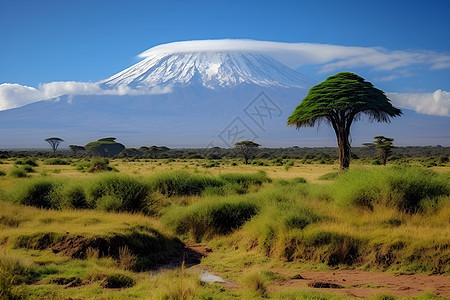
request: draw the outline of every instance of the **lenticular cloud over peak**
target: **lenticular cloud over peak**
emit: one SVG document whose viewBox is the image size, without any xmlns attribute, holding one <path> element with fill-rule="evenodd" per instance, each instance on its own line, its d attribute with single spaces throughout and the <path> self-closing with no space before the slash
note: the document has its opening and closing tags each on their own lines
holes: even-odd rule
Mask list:
<svg viewBox="0 0 450 300">
<path fill-rule="evenodd" d="M 345 68 L 356 67 L 369 67 L 378 70 L 392 70 L 413 65 L 421 64 L 427 66 L 431 69 L 437 69 L 450 68 L 450 55 L 431 51 L 407 50 L 390 50 L 380 47 L 366 47 L 346 46 L 312 43 L 293 43 L 266 41 L 262 41 L 243 39 L 221 39 L 217 40 L 200 40 L 173 42 L 156 46 L 139 54 L 139 57 L 143 58 L 167 54 L 191 52 L 216 52 L 231 51 L 256 53 L 268 55 L 292 68 L 296 68 L 306 65 L 312 65 L 317 64 L 322 65 L 322 72 L 331 72 Z"/>
</svg>

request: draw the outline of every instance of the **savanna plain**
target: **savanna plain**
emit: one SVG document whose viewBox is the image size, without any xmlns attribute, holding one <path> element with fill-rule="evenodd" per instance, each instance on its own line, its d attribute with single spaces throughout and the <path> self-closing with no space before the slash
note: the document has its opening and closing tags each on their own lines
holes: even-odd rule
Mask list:
<svg viewBox="0 0 450 300">
<path fill-rule="evenodd" d="M 0 161 L 0 299 L 352 299 L 361 297 L 373 299 L 448 299 L 450 294 L 450 167 L 448 160 L 426 166 L 417 161 L 391 162 L 386 166 L 354 161 L 346 172 L 341 172 L 337 163 L 303 163 L 299 160 L 261 159 L 246 166 L 241 159 L 117 159 L 62 157 L 51 158 L 9 157 Z"/>
</svg>

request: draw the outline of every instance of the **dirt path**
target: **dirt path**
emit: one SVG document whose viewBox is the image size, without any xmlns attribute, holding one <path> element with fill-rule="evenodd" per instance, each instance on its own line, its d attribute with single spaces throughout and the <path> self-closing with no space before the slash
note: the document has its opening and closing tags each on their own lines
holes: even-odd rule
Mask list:
<svg viewBox="0 0 450 300">
<path fill-rule="evenodd" d="M 276 272 L 285 275 L 298 278 L 294 279 L 281 280 L 269 286 L 268 290 L 271 292 L 278 291 L 282 289 L 299 289 L 306 288 L 328 292 L 344 293 L 351 296 L 364 298 L 379 294 L 387 294 L 395 296 L 416 296 L 428 292 L 441 296 L 450 297 L 450 278 L 442 275 L 426 275 L 422 274 L 408 275 L 394 275 L 386 273 L 351 270 L 319 271 L 304 271 L 297 274 L 288 273 L 283 270 L 276 270 Z"/>
</svg>

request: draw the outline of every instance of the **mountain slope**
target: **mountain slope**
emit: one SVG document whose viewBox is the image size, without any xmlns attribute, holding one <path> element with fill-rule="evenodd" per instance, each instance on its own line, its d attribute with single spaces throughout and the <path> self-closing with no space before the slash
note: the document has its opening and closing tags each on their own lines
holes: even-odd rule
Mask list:
<svg viewBox="0 0 450 300">
<path fill-rule="evenodd" d="M 270 57 L 258 54 L 243 52 L 216 52 L 206 51 L 204 52 L 157 53 L 152 54 L 140 62 L 123 71 L 100 82 L 104 88 L 116 88 L 125 86 L 137 89 L 143 89 L 158 86 L 182 87 L 194 85 L 199 85 L 212 89 L 228 87 L 233 87 L 244 84 L 252 84 L 266 87 L 271 86 L 310 88 L 315 81 L 293 70 Z"/>
</svg>

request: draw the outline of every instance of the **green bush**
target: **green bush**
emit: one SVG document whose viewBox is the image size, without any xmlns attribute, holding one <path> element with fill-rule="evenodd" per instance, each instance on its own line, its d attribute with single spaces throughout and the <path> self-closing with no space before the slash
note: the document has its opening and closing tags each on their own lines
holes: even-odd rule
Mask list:
<svg viewBox="0 0 450 300">
<path fill-rule="evenodd" d="M 135 284 L 135 280 L 132 278 L 124 274 L 109 274 L 111 275 L 107 275 L 103 283 L 101 284 L 106 288 L 126 288 L 131 287 Z"/>
<path fill-rule="evenodd" d="M 236 184 L 238 184 L 245 188 L 247 188 L 251 185 L 261 185 L 265 182 L 269 182 L 272 180 L 263 172 L 262 171 L 252 174 L 230 173 L 220 175 L 219 178 L 229 183 Z"/>
<path fill-rule="evenodd" d="M 37 167 L 39 165 L 35 162 L 37 161 L 33 158 L 25 158 L 27 159 L 18 160 L 14 163 L 17 165 L 28 165 L 33 167 Z"/>
<path fill-rule="evenodd" d="M 301 177 L 297 177 L 297 178 L 292 179 L 293 182 L 298 184 L 299 183 L 307 183 L 307 180 Z"/>
<path fill-rule="evenodd" d="M 43 208 L 59 208 L 60 206 L 59 200 L 57 196 L 57 191 L 60 187 L 60 184 L 53 179 L 45 178 L 37 178 L 18 186 L 18 190 L 14 194 L 15 198 L 15 202 L 25 205 L 38 207 Z"/>
<path fill-rule="evenodd" d="M 123 206 L 123 204 L 122 200 L 112 195 L 105 195 L 98 199 L 96 203 L 96 208 L 101 210 L 108 211 L 116 212 L 122 210 Z"/>
<path fill-rule="evenodd" d="M 134 212 L 138 212 L 141 211 L 145 213 L 147 201 L 146 199 L 149 193 L 149 187 L 145 184 L 133 178 L 125 176 L 109 175 L 98 178 L 87 187 L 87 197 L 89 205 L 93 207 L 97 207 L 97 202 L 104 197 L 109 196 L 101 201 L 101 205 L 108 203 L 116 205 L 119 202 L 111 199 L 116 198 L 121 201 L 121 206 L 119 210 Z"/>
<path fill-rule="evenodd" d="M 27 173 L 31 173 L 35 172 L 35 171 L 32 166 L 28 165 L 29 164 L 25 164 L 20 167 Z"/>
<path fill-rule="evenodd" d="M 75 183 L 77 184 L 70 184 L 63 187 L 61 192 L 62 202 L 62 206 L 67 207 L 73 208 L 82 209 L 90 208 L 86 198 L 86 194 L 83 188 L 80 183 Z"/>
<path fill-rule="evenodd" d="M 202 201 L 185 208 L 172 209 L 165 217 L 167 223 L 174 227 L 177 234 L 185 234 L 190 233 L 197 241 L 201 241 L 205 237 L 210 237 L 214 235 L 220 235 L 227 234 L 239 228 L 243 225 L 258 213 L 258 207 L 254 204 L 247 201 L 218 201 L 214 199 Z"/>
<path fill-rule="evenodd" d="M 43 161 L 43 164 L 46 165 L 70 165 L 70 160 L 65 159 L 57 157 L 58 158 L 50 158 Z"/>
<path fill-rule="evenodd" d="M 158 174 L 150 178 L 149 183 L 150 186 L 153 191 L 157 191 L 168 197 L 175 196 L 182 196 L 197 195 L 201 194 L 203 190 L 208 187 L 219 187 L 225 185 L 222 180 L 206 175 L 193 174 L 183 171 L 176 171 L 174 172 L 170 172 Z"/>
<path fill-rule="evenodd" d="M 25 170 L 24 169 L 15 167 L 15 168 L 12 169 L 9 174 L 10 176 L 18 178 L 24 178 L 28 176 Z"/>
<path fill-rule="evenodd" d="M 450 185 L 443 175 L 437 174 L 431 171 L 413 167 L 393 167 L 388 168 L 364 170 L 358 169 L 350 170 L 344 173 L 338 178 L 333 185 L 334 196 L 338 203 L 372 208 L 374 203 L 382 203 L 396 207 L 400 210 L 410 213 L 421 211 L 424 200 L 430 205 L 429 201 L 437 202 L 441 196 L 447 196 L 450 192 Z"/>
<path fill-rule="evenodd" d="M 109 159 L 105 158 L 93 158 L 90 162 L 88 166 L 88 172 L 95 173 L 93 172 L 106 171 L 117 171 L 117 170 L 109 165 Z"/>
<path fill-rule="evenodd" d="M 320 180 L 334 180 L 339 176 L 340 172 L 329 172 L 331 173 L 327 173 L 323 175 L 318 178 Z"/>
<path fill-rule="evenodd" d="M 311 210 L 310 209 L 302 208 L 292 208 L 284 217 L 284 222 L 286 227 L 290 229 L 302 229 L 309 225 L 310 224 L 314 223 L 320 220 L 320 217 Z"/>
<path fill-rule="evenodd" d="M 5 172 L 2 170 L 0 170 L 0 177 L 5 176 L 6 176 L 6 172 Z"/>
</svg>

